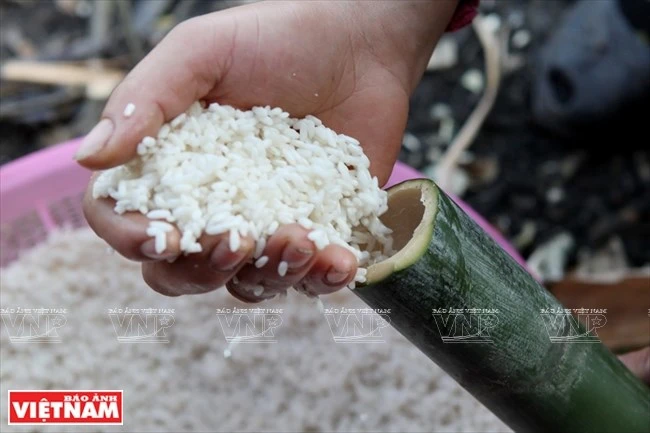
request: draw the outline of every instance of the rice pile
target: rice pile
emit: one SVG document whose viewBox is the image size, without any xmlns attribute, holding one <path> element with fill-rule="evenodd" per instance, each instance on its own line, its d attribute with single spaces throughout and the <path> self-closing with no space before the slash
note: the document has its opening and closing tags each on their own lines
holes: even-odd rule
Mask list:
<svg viewBox="0 0 650 433">
<path fill-rule="evenodd" d="M 369 173 L 369 162 L 357 140 L 325 127 L 318 118 L 311 116 L 301 119 L 292 118 L 279 108 L 259 107 L 244 111 L 214 103 L 204 108 L 198 101 L 182 114 L 161 128 L 156 138 L 146 136 L 138 146 L 138 157 L 125 165 L 103 172 L 96 181 L 93 192 L 95 197 L 113 197 L 116 201 L 115 212 L 138 211 L 157 221 L 151 223 L 147 234 L 156 238 L 156 252 L 162 252 L 166 246 L 166 233 L 172 229 L 171 222 L 182 231 L 180 246 L 185 253 L 201 252 L 201 247 L 197 240 L 203 233 L 210 235 L 229 233 L 230 248 L 234 251 L 240 246 L 240 236 L 249 236 L 262 243 L 281 225 L 297 223 L 310 230 L 309 237 L 319 250 L 330 244 L 342 245 L 356 255 L 360 266 L 354 281 L 365 282 L 365 265 L 389 256 L 392 252 L 391 231 L 378 219 L 387 209 L 387 195 Z M 262 253 L 262 247 L 256 249 L 256 260 Z"/>
<path fill-rule="evenodd" d="M 222 356 L 227 344 L 216 313 L 216 308 L 251 307 L 228 296 L 224 289 L 200 296 L 166 297 L 153 292 L 143 284 L 138 265 L 116 255 L 106 255 L 104 243 L 88 230 L 58 233 L 1 272 L 1 308 L 67 308 L 67 322 L 59 331 L 61 344 L 18 344 L 10 342 L 4 322 L 0 334 L 0 395 L 4 402 L 9 389 L 124 389 L 124 426 L 75 426 L 67 431 L 225 431 L 314 431 L 481 431 L 508 431 L 507 427 L 406 340 L 390 328 L 381 329 L 386 343 L 360 344 L 335 344 L 326 320 L 309 299 L 294 292 L 282 301 L 266 302 L 258 306 L 284 309 L 276 344 L 238 344 L 229 359 Z M 174 323 L 167 331 L 169 344 L 119 343 L 107 313 L 108 308 L 174 308 Z M 326 307 L 360 308 L 363 304 L 349 291 L 322 297 Z M 50 426 L 7 426 L 7 404 L 0 404 L 2 431 L 63 431 Z"/>
</svg>

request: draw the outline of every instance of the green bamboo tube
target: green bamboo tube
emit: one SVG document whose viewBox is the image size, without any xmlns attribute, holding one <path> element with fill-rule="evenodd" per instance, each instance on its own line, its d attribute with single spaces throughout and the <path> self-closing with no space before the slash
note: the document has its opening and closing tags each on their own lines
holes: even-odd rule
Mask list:
<svg viewBox="0 0 650 433">
<path fill-rule="evenodd" d="M 399 184 L 389 190 L 389 210 L 383 219 L 394 231 L 396 245 L 402 247 L 396 255 L 369 268 L 366 285 L 355 290 L 356 294 L 373 309 L 390 309 L 390 322 L 400 332 L 515 431 L 602 432 L 650 432 L 650 389 L 642 383 L 601 343 L 588 336 L 569 339 L 588 332 L 582 325 L 577 326 L 565 317 L 552 314 L 563 306 L 506 253 L 471 219 L 431 181 L 420 179 Z M 451 308 L 464 312 L 450 315 L 443 311 Z M 551 336 L 561 337 L 551 342 Z"/>
</svg>

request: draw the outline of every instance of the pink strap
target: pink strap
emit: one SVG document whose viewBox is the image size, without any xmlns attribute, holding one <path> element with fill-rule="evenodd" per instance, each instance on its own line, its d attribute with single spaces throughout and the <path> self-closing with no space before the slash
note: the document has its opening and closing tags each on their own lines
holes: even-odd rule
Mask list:
<svg viewBox="0 0 650 433">
<path fill-rule="evenodd" d="M 460 0 L 453 17 L 446 30 L 448 32 L 454 31 L 466 26 L 472 21 L 477 14 L 478 10 L 479 0 Z"/>
</svg>

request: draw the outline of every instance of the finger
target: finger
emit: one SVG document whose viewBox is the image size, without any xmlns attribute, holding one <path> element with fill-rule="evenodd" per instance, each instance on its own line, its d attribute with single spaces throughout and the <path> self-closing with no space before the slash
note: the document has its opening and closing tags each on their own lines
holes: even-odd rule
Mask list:
<svg viewBox="0 0 650 433">
<path fill-rule="evenodd" d="M 164 277 L 159 277 L 160 269 L 154 265 L 160 262 L 146 262 L 141 265 L 141 271 L 144 282 L 155 291 L 163 295 L 173 297 L 180 296 L 181 293 L 173 289 L 173 285 L 169 283 Z"/>
<path fill-rule="evenodd" d="M 625 354 L 620 356 L 620 360 L 638 377 L 646 384 L 650 385 L 650 347 L 645 347 L 647 348 Z"/>
<path fill-rule="evenodd" d="M 250 303 L 258 303 L 275 297 L 277 293 L 274 294 L 262 292 L 257 292 L 258 286 L 248 286 L 237 284 L 236 277 L 226 283 L 226 287 L 230 294 L 237 299 L 243 302 Z"/>
<path fill-rule="evenodd" d="M 182 113 L 194 102 L 204 97 L 220 81 L 228 61 L 229 45 L 232 41 L 231 37 L 218 37 L 215 32 L 225 35 L 231 34 L 232 20 L 226 19 L 217 14 L 193 18 L 178 25 L 140 62 L 116 88 L 109 99 L 99 122 L 83 141 L 75 157 L 83 165 L 92 169 L 105 169 L 127 162 L 135 155 L 137 144 L 146 136 L 155 136 L 163 123 L 172 119 Z M 128 117 L 125 110 L 129 104 L 133 104 L 134 110 Z"/>
<path fill-rule="evenodd" d="M 241 301 L 255 303 L 275 297 L 278 293 L 277 291 L 273 291 L 268 290 L 261 284 L 252 280 L 240 281 L 239 274 L 236 275 L 226 283 L 226 288 L 232 295 Z M 242 270 L 252 265 L 250 263 L 243 266 Z"/>
<path fill-rule="evenodd" d="M 316 248 L 312 241 L 307 238 L 309 231 L 297 224 L 291 224 L 279 228 L 268 240 L 262 255 L 254 263 L 244 266 L 237 276 L 240 285 L 245 286 L 259 285 L 263 286 L 266 294 L 277 293 L 285 290 L 303 279 L 316 259 Z"/>
<path fill-rule="evenodd" d="M 329 245 L 317 254 L 317 257 L 307 276 L 300 283 L 301 289 L 312 295 L 320 295 L 332 293 L 344 287 L 352 281 L 356 273 L 357 263 L 356 257 L 348 250 L 340 246 L 334 245 Z"/>
<path fill-rule="evenodd" d="M 238 250 L 231 252 L 227 235 L 220 235 L 201 240 L 203 252 L 180 257 L 172 263 L 162 261 L 143 264 L 143 277 L 148 285 L 160 293 L 174 296 L 178 295 L 206 293 L 224 286 L 248 260 L 252 256 L 254 241 L 248 237 L 242 239 Z"/>
<path fill-rule="evenodd" d="M 113 209 L 115 204 L 114 200 L 107 198 L 93 199 L 92 194 L 93 177 L 86 191 L 83 201 L 83 209 L 84 215 L 93 231 L 121 255 L 131 260 L 140 261 L 160 260 L 171 259 L 179 255 L 180 232 L 176 229 L 166 234 L 166 249 L 161 252 L 156 251 L 155 244 L 155 239 L 145 234 L 150 221 L 145 215 L 137 212 L 131 212 L 119 215 Z"/>
</svg>

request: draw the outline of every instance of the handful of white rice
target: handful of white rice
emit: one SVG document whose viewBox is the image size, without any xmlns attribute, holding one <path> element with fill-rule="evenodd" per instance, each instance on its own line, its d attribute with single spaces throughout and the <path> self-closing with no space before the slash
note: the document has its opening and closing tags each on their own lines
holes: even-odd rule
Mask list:
<svg viewBox="0 0 650 433">
<path fill-rule="evenodd" d="M 111 197 L 116 200 L 115 212 L 138 211 L 152 219 L 146 234 L 156 239 L 156 251 L 161 254 L 166 248 L 166 233 L 176 226 L 182 234 L 179 248 L 187 254 L 202 251 L 198 240 L 202 234 L 215 235 L 228 233 L 230 250 L 238 250 L 241 236 L 250 235 L 256 242 L 255 260 L 262 256 L 266 240 L 282 225 L 296 223 L 309 230 L 309 238 L 319 250 L 332 243 L 347 248 L 357 257 L 360 266 L 354 281 L 365 282 L 365 266 L 388 257 L 392 252 L 391 230 L 380 221 L 379 216 L 387 210 L 387 195 L 369 173 L 369 162 L 357 140 L 329 129 L 316 117 L 292 118 L 280 108 L 258 107 L 245 111 L 214 103 L 205 108 L 198 101 L 190 109 L 162 127 L 156 138 L 146 136 L 137 147 L 138 157 L 126 164 L 103 172 L 94 184 L 93 197 Z"/>
</svg>

